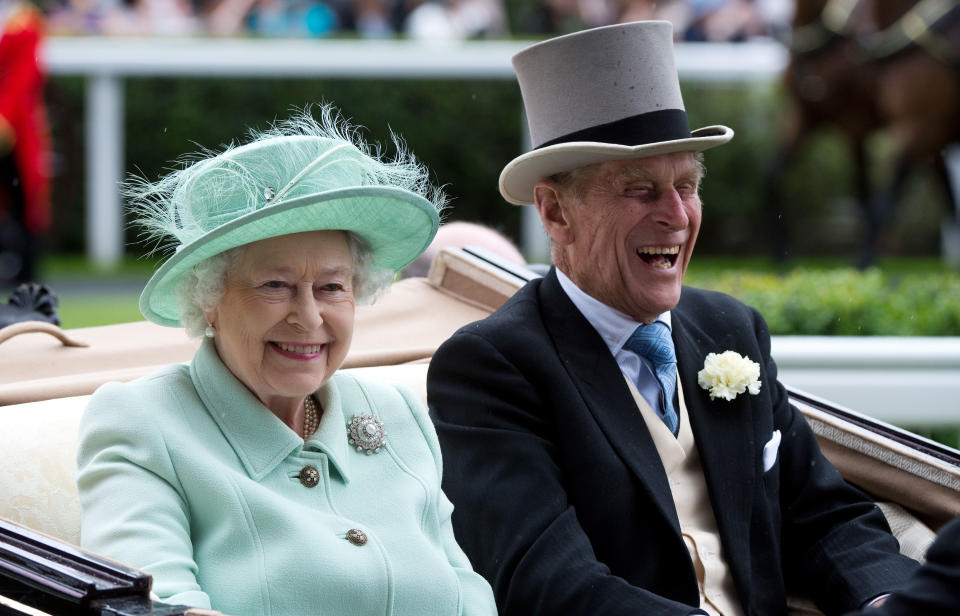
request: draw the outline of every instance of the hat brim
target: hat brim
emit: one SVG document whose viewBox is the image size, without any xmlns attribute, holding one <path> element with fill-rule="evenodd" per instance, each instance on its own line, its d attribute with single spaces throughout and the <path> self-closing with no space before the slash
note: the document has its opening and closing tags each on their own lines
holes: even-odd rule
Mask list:
<svg viewBox="0 0 960 616">
<path fill-rule="evenodd" d="M 365 186 L 341 189 L 300 197 L 252 212 L 214 229 L 187 245 L 183 246 L 160 267 L 149 280 L 140 297 L 139 306 L 142 313 L 148 320 L 163 326 L 179 327 L 179 309 L 175 291 L 182 277 L 190 268 L 208 258 L 235 247 L 278 236 L 318 230 L 341 230 L 353 232 L 364 240 L 372 253 L 375 267 L 397 271 L 409 264 L 428 247 L 439 227 L 439 216 L 433 204 L 419 195 L 399 188 L 382 186 Z"/>
<path fill-rule="evenodd" d="M 516 205 L 529 205 L 534 203 L 533 189 L 536 183 L 549 176 L 593 164 L 616 160 L 647 157 L 685 151 L 695 152 L 705 150 L 729 142 L 733 136 L 733 130 L 725 126 L 717 125 L 702 128 L 691 132 L 691 137 L 682 139 L 632 146 L 599 142 L 571 142 L 556 144 L 528 152 L 514 159 L 504 167 L 499 179 L 500 191 L 505 200 Z"/>
</svg>

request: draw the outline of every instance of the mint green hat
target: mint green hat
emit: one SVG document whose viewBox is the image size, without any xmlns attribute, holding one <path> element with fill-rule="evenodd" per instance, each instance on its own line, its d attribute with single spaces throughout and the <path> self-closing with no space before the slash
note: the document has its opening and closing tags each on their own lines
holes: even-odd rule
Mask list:
<svg viewBox="0 0 960 616">
<path fill-rule="evenodd" d="M 329 107 L 324 107 L 322 124 L 305 114 L 262 133 L 252 133 L 252 142 L 202 159 L 153 183 L 134 179 L 124 191 L 146 236 L 173 248 L 175 252 L 151 277 L 141 295 L 138 307 L 147 319 L 163 326 L 180 326 L 176 290 L 184 274 L 203 260 L 232 248 L 281 235 L 320 230 L 346 230 L 359 236 L 373 255 L 373 267 L 397 271 L 409 264 L 427 248 L 438 229 L 444 196 L 429 184 L 426 170 L 397 144 L 401 154 L 394 161 L 384 162 L 346 124 L 336 122 Z"/>
</svg>

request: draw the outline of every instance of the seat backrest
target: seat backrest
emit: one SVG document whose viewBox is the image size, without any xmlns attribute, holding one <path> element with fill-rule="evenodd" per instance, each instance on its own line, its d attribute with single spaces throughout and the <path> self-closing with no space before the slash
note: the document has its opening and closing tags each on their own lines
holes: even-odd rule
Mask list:
<svg viewBox="0 0 960 616">
<path fill-rule="evenodd" d="M 106 326 L 61 330 L 50 324 L 33 322 L 0 329 L 0 406 L 32 401 L 89 394 L 105 382 L 113 380 L 128 381 L 153 372 L 167 364 L 188 361 L 193 355 L 200 341 L 188 338 L 182 329 L 164 327 L 144 321 Z M 385 295 L 373 305 L 358 307 L 352 345 L 343 367 L 390 365 L 429 359 L 439 344 L 462 325 L 487 317 L 526 281 L 467 252 L 444 249 L 436 257 L 428 278 L 410 278 L 395 283 Z"/>
</svg>

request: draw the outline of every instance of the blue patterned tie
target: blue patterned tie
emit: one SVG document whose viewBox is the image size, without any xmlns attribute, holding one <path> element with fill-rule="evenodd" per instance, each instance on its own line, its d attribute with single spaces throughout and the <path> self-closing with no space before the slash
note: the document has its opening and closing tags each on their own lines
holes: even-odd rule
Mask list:
<svg viewBox="0 0 960 616">
<path fill-rule="evenodd" d="M 673 402 L 677 384 L 676 359 L 670 330 L 664 322 L 657 321 L 649 325 L 642 325 L 637 328 L 624 345 L 626 349 L 630 350 L 647 359 L 653 364 L 661 392 L 660 404 L 662 413 L 662 419 L 669 429 L 676 435 L 678 430 L 679 421 Z"/>
</svg>

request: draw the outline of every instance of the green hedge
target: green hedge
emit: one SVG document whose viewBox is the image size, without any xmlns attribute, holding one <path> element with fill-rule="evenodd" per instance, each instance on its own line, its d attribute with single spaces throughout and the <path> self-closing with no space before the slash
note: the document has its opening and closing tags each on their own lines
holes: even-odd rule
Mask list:
<svg viewBox="0 0 960 616">
<path fill-rule="evenodd" d="M 450 220 L 473 220 L 493 225 L 516 240 L 520 235 L 520 209 L 503 202 L 496 187 L 502 165 L 521 152 L 524 132 L 519 88 L 513 80 L 420 81 L 339 79 L 198 79 L 144 78 L 125 81 L 126 168 L 156 179 L 177 156 L 204 147 L 213 148 L 243 135 L 247 126 L 259 127 L 300 107 L 323 100 L 333 102 L 375 141 L 388 144 L 390 128 L 404 136 L 412 150 L 431 168 L 437 182 L 445 185 L 453 200 Z M 779 89 L 769 84 L 682 84 L 691 127 L 725 123 L 737 132 L 733 142 L 705 153 L 708 171 L 704 186 L 704 223 L 698 245 L 699 254 L 769 255 L 767 213 L 762 196 L 762 176 L 774 149 L 785 103 Z M 854 255 L 860 234 L 860 215 L 851 198 L 849 155 L 836 138 L 828 132 L 813 140 L 783 179 L 788 201 L 784 211 L 791 224 L 793 250 L 796 255 Z M 51 249 L 75 253 L 83 251 L 83 80 L 60 76 L 50 81 L 49 103 L 56 149 L 57 172 L 54 188 L 55 225 Z M 939 220 L 947 212 L 943 197 L 913 184 L 906 202 L 897 212 L 886 241 L 886 254 L 939 255 Z M 883 143 L 872 149 L 882 161 Z"/>
<path fill-rule="evenodd" d="M 960 336 L 960 275 L 948 272 L 893 274 L 876 269 L 861 272 L 853 269 L 813 270 L 798 268 L 782 275 L 741 271 L 690 273 L 687 277 L 687 284 L 725 292 L 757 308 L 766 319 L 773 335 L 878 335 L 901 336 Z"/>
<path fill-rule="evenodd" d="M 496 227 L 515 239 L 519 237 L 520 210 L 499 198 L 496 181 L 503 164 L 520 151 L 522 123 L 519 89 L 507 81 L 441 81 L 254 79 L 128 79 L 125 84 L 126 169 L 156 180 L 179 156 L 206 148 L 219 149 L 221 145 L 244 137 L 248 127 L 264 128 L 273 120 L 288 117 L 293 111 L 321 101 L 333 102 L 355 125 L 363 126 L 366 139 L 389 146 L 391 129 L 402 135 L 411 150 L 430 167 L 436 183 L 444 185 L 453 202 L 449 218 L 475 220 Z M 54 134 L 61 163 L 54 188 L 55 225 L 52 249 L 63 252 L 83 251 L 83 148 L 83 81 L 75 78 L 58 78 L 52 82 Z M 131 255 L 143 251 L 135 245 L 135 233 L 127 234 Z"/>
</svg>

